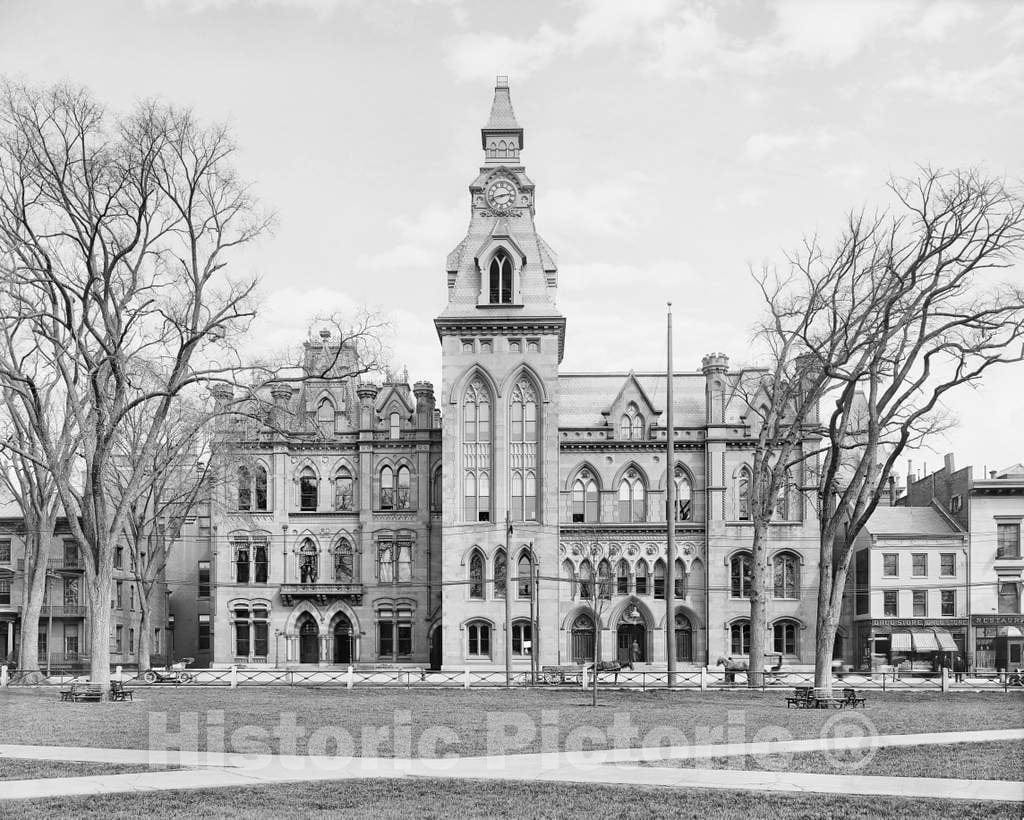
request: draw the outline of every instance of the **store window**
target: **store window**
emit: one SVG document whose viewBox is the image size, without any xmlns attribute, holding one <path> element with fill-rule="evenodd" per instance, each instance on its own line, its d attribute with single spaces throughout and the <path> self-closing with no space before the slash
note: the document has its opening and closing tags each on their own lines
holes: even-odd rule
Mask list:
<svg viewBox="0 0 1024 820">
<path fill-rule="evenodd" d="M 883 592 L 883 615 L 886 617 L 898 617 L 898 591 L 894 590 L 887 590 Z"/>
</svg>

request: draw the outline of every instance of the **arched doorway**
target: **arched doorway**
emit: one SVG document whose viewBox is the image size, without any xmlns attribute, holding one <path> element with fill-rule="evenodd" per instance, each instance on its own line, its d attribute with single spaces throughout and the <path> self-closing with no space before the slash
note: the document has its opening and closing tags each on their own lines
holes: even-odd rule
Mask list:
<svg viewBox="0 0 1024 820">
<path fill-rule="evenodd" d="M 617 648 L 616 659 L 623 664 L 630 664 L 638 662 L 646 662 L 647 656 L 647 645 L 646 626 L 643 615 L 636 603 L 631 603 L 622 610 L 617 629 Z"/>
<path fill-rule="evenodd" d="M 675 616 L 674 623 L 677 661 L 691 663 L 693 662 L 693 634 L 692 625 L 688 617 L 683 612 L 678 612 Z"/>
<path fill-rule="evenodd" d="M 319 630 L 314 620 L 307 615 L 300 624 L 299 631 L 299 663 L 319 663 Z"/>
<path fill-rule="evenodd" d="M 333 663 L 349 665 L 353 659 L 353 632 L 351 623 L 346 615 L 340 613 L 335 620 L 333 628 Z"/>
<path fill-rule="evenodd" d="M 574 620 L 571 631 L 571 656 L 574 663 L 583 663 L 592 662 L 594 658 L 595 638 L 594 621 L 587 614 L 581 614 Z"/>
</svg>

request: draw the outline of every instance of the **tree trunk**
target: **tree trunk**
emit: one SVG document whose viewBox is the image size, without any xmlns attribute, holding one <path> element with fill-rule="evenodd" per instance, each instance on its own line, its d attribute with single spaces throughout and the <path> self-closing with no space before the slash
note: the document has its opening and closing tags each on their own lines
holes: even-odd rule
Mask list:
<svg viewBox="0 0 1024 820">
<path fill-rule="evenodd" d="M 34 526 L 35 532 L 27 534 L 25 559 L 27 568 L 26 577 L 24 608 L 21 620 L 18 666 L 21 677 L 31 673 L 39 672 L 38 649 L 39 622 L 46 592 L 47 563 L 48 555 L 48 537 L 42 534 L 52 532 L 52 525 L 48 530 L 44 524 L 40 526 Z M 47 635 L 48 647 L 51 636 Z"/>
<path fill-rule="evenodd" d="M 138 649 L 138 669 L 140 673 L 150 670 L 150 661 L 152 644 L 150 619 L 151 615 L 150 596 L 156 585 L 150 585 L 147 591 L 146 585 L 139 583 L 140 593 L 139 597 L 140 613 Z"/>
<path fill-rule="evenodd" d="M 750 631 L 748 684 L 749 688 L 761 688 L 763 681 L 764 660 L 767 647 L 767 579 L 768 575 L 767 558 L 767 523 L 755 521 L 752 548 L 750 590 Z"/>
<path fill-rule="evenodd" d="M 113 569 L 112 562 L 100 560 L 97 564 L 94 573 L 87 560 L 87 594 L 89 605 L 90 626 L 89 630 L 90 640 L 90 682 L 101 686 L 104 700 L 108 699 L 110 675 L 111 602 Z M 100 555 L 104 554 L 108 551 L 101 548 Z"/>
</svg>

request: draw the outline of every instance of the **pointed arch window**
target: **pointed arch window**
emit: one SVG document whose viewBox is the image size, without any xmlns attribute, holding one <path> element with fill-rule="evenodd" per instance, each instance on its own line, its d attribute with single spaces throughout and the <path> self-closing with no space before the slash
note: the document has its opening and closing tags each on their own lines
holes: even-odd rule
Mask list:
<svg viewBox="0 0 1024 820">
<path fill-rule="evenodd" d="M 495 554 L 493 566 L 494 570 L 494 576 L 493 581 L 494 589 L 493 594 L 495 598 L 505 599 L 506 595 L 506 586 L 507 566 L 506 555 L 503 549 L 499 549 Z"/>
<path fill-rule="evenodd" d="M 588 559 L 584 561 L 580 564 L 578 582 L 579 594 L 581 599 L 587 600 L 593 598 L 593 569 Z"/>
<path fill-rule="evenodd" d="M 389 417 L 389 439 L 396 440 L 400 438 L 401 422 L 400 416 L 398 412 L 392 412 Z"/>
<path fill-rule="evenodd" d="M 339 583 L 353 583 L 354 579 L 354 563 L 353 559 L 354 555 L 352 545 L 348 539 L 342 538 L 335 547 L 334 556 L 334 580 Z"/>
<path fill-rule="evenodd" d="M 583 523 L 596 522 L 599 518 L 598 495 L 597 485 L 589 470 L 582 470 L 572 486 L 572 523 Z"/>
<path fill-rule="evenodd" d="M 641 522 L 645 520 L 645 488 L 640 475 L 635 469 L 629 469 L 621 481 L 619 487 L 619 522 Z"/>
<path fill-rule="evenodd" d="M 750 520 L 751 514 L 750 494 L 751 484 L 751 475 L 748 467 L 743 467 L 740 472 L 737 481 L 737 514 L 738 520 Z"/>
<path fill-rule="evenodd" d="M 489 392 L 481 379 L 477 377 L 470 383 L 463 397 L 463 478 L 464 520 L 471 522 L 490 520 L 491 421 L 491 405 Z"/>
<path fill-rule="evenodd" d="M 637 562 L 635 570 L 635 591 L 637 595 L 645 595 L 649 594 L 649 571 L 645 562 L 641 560 Z"/>
<path fill-rule="evenodd" d="M 639 441 L 645 439 L 644 430 L 645 425 L 644 418 L 636 404 L 631 402 L 620 420 L 620 438 L 623 440 L 632 440 Z"/>
<path fill-rule="evenodd" d="M 250 511 L 252 506 L 252 477 L 249 469 L 244 465 L 238 467 L 237 474 L 237 489 L 238 493 L 237 504 L 239 511 Z"/>
<path fill-rule="evenodd" d="M 596 634 L 594 621 L 588 615 L 582 614 L 574 621 L 571 632 L 571 655 L 574 663 L 580 664 L 594 661 L 595 641 Z"/>
<path fill-rule="evenodd" d="M 254 510 L 260 512 L 264 512 L 268 511 L 268 473 L 266 468 L 262 464 L 257 464 L 254 471 Z"/>
<path fill-rule="evenodd" d="M 791 552 L 784 552 L 777 555 L 773 560 L 774 597 L 793 599 L 799 598 L 800 586 L 799 558 Z"/>
<path fill-rule="evenodd" d="M 530 599 L 532 596 L 532 564 L 528 550 L 524 550 L 520 555 L 517 565 L 517 593 L 519 598 L 524 599 Z"/>
<path fill-rule="evenodd" d="M 470 583 L 469 592 L 469 597 L 473 599 L 484 599 L 484 563 L 482 555 L 478 551 L 474 551 L 470 559 L 469 576 Z"/>
<path fill-rule="evenodd" d="M 401 465 L 397 471 L 397 482 L 396 509 L 404 510 L 411 509 L 412 505 L 411 486 L 411 470 L 407 465 Z"/>
<path fill-rule="evenodd" d="M 683 561 L 677 558 L 675 562 L 674 587 L 674 595 L 676 599 L 682 599 L 686 598 L 688 593 L 687 584 L 688 578 Z"/>
<path fill-rule="evenodd" d="M 318 425 L 321 431 L 325 435 L 334 431 L 335 427 L 335 407 L 329 398 L 325 397 L 318 403 L 316 416 Z"/>
<path fill-rule="evenodd" d="M 434 511 L 440 511 L 442 508 L 443 491 L 442 468 L 439 468 L 434 471 L 431 483 L 431 509 Z"/>
<path fill-rule="evenodd" d="M 511 519 L 516 520 L 537 520 L 537 502 L 536 475 L 538 464 L 537 417 L 537 401 L 536 392 L 530 382 L 525 378 L 518 381 L 511 394 L 509 452 L 511 500 Z"/>
<path fill-rule="evenodd" d="M 350 511 L 354 509 L 354 481 L 351 472 L 343 466 L 337 473 L 335 477 L 334 491 L 335 499 L 335 510 L 340 511 Z"/>
<path fill-rule="evenodd" d="M 603 559 L 599 562 L 597 574 L 598 594 L 601 599 L 606 600 L 611 599 L 613 584 L 612 579 L 611 566 L 607 559 Z"/>
<path fill-rule="evenodd" d="M 512 304 L 512 288 L 513 268 L 512 259 L 504 249 L 499 249 L 492 258 L 489 267 L 489 303 L 494 304 Z"/>
<path fill-rule="evenodd" d="M 791 520 L 793 511 L 793 489 L 795 486 L 791 471 L 787 470 L 784 477 L 782 486 L 778 489 L 774 511 L 774 519 L 781 521 Z"/>
<path fill-rule="evenodd" d="M 733 556 L 730 562 L 730 593 L 732 598 L 749 598 L 752 572 L 752 558 L 750 553 L 742 552 Z"/>
<path fill-rule="evenodd" d="M 311 539 L 307 538 L 300 544 L 299 555 L 299 574 L 301 583 L 316 583 L 318 578 L 318 551 L 315 545 Z"/>
<path fill-rule="evenodd" d="M 655 562 L 654 571 L 654 577 L 653 586 L 654 598 L 664 600 L 666 591 L 665 588 L 665 581 L 666 571 L 665 562 L 660 558 Z"/>
<path fill-rule="evenodd" d="M 562 570 L 561 574 L 563 579 L 569 583 L 569 592 L 570 598 L 575 598 L 577 593 L 576 573 L 572 564 L 567 558 L 562 564 Z"/>
<path fill-rule="evenodd" d="M 686 521 L 692 519 L 692 485 L 684 469 L 680 466 L 676 466 L 673 477 L 675 494 L 675 521 Z"/>
<path fill-rule="evenodd" d="M 629 567 L 625 559 L 620 559 L 617 564 L 616 573 L 616 593 L 622 595 L 629 593 Z"/>
<path fill-rule="evenodd" d="M 393 468 L 386 465 L 380 470 L 380 510 L 390 510 L 395 509 L 395 474 Z"/>
<path fill-rule="evenodd" d="M 299 481 L 300 511 L 316 511 L 318 504 L 318 479 L 314 469 L 307 467 L 301 471 Z"/>
</svg>

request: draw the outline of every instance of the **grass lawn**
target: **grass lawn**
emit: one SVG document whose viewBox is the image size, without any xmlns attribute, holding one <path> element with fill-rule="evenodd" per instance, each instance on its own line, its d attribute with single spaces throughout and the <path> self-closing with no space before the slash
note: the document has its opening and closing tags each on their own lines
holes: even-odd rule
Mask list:
<svg viewBox="0 0 1024 820">
<path fill-rule="evenodd" d="M 167 770 L 172 767 L 96 763 L 0 758 L 0 781 L 13 780 L 87 776 L 134 773 L 161 770 Z"/>
<path fill-rule="evenodd" d="M 884 747 L 877 749 L 863 766 L 856 765 L 864 759 L 864 751 L 839 751 L 828 755 L 821 753 L 805 753 L 789 755 L 730 757 L 711 758 L 706 760 L 667 760 L 659 762 L 646 762 L 640 765 L 663 767 L 674 766 L 693 768 L 737 769 L 888 776 L 911 775 L 921 777 L 1024 781 L 1024 741 L 906 747 Z"/>
<path fill-rule="evenodd" d="M 18 801 L 7 805 L 20 818 L 51 818 L 55 816 L 122 818 L 165 815 L 216 817 L 326 818 L 330 817 L 401 818 L 503 817 L 602 818 L 712 817 L 785 818 L 956 818 L 960 820 L 1007 818 L 1020 819 L 1020 804 L 801 794 L 796 795 L 563 784 L 456 781 L 417 779 L 396 781 L 358 780 L 335 783 L 287 784 L 254 788 L 132 794 L 129 802 L 121 795 Z"/>
<path fill-rule="evenodd" d="M 198 727 L 198 749 L 209 749 L 208 738 L 224 735 L 226 752 L 290 752 L 266 734 L 290 720 L 306 731 L 297 741 L 294 752 L 334 752 L 331 743 L 308 749 L 307 738 L 318 728 L 333 727 L 353 738 L 350 753 L 379 756 L 408 755 L 427 757 L 448 754 L 473 755 L 502 752 L 535 752 L 555 748 L 580 748 L 572 731 L 586 726 L 598 730 L 596 738 L 589 738 L 584 748 L 779 739 L 819 736 L 826 722 L 840 717 L 868 721 L 880 734 L 1024 727 L 1024 696 L 995 693 L 960 695 L 893 694 L 870 696 L 866 711 L 786 710 L 783 694 L 748 692 L 605 692 L 597 709 L 590 707 L 590 694 L 575 690 L 417 690 L 280 687 L 238 688 L 155 687 L 137 692 L 134 703 L 60 703 L 55 688 L 9 688 L 0 695 L 0 723 L 3 743 L 141 748 L 159 747 L 161 725 L 172 735 L 191 722 Z M 634 727 L 634 737 L 607 737 L 614 721 Z M 419 742 L 429 728 L 426 739 L 447 729 L 455 734 L 439 744 Z M 500 748 L 488 740 L 509 735 L 519 736 Z"/>
</svg>

